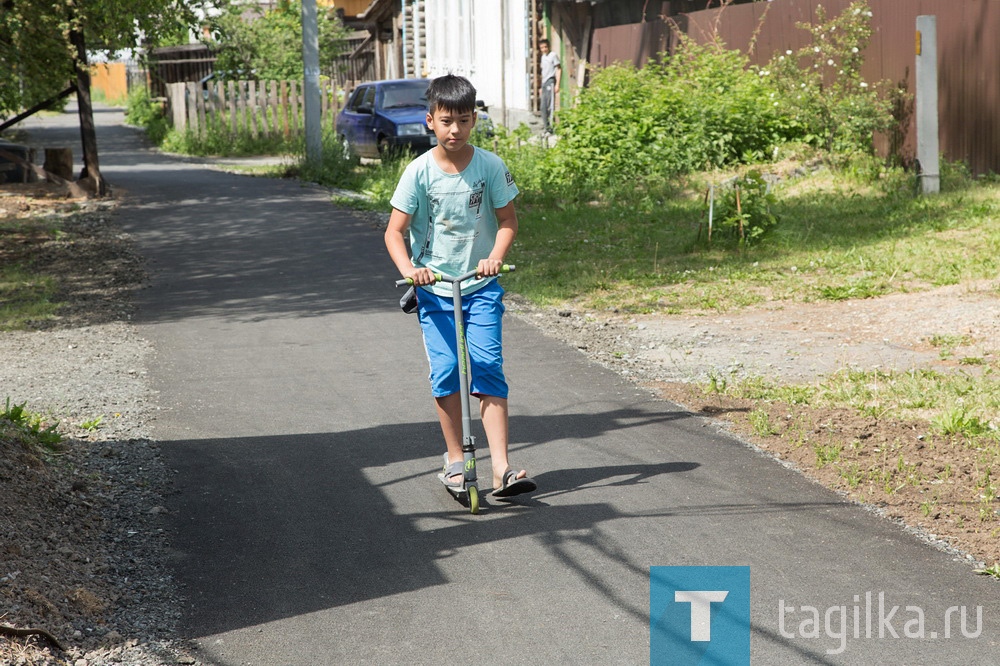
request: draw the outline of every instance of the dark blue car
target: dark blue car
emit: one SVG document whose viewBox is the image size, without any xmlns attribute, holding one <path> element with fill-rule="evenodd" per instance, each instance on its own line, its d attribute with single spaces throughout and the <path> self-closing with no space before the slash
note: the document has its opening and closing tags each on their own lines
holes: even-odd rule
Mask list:
<svg viewBox="0 0 1000 666">
<path fill-rule="evenodd" d="M 354 90 L 344 108 L 337 116 L 336 125 L 337 134 L 346 152 L 365 157 L 379 157 L 386 153 L 405 148 L 419 154 L 436 145 L 436 138 L 426 124 L 427 104 L 426 91 L 431 79 L 404 79 L 373 82 L 360 85 Z M 479 119 L 476 127 L 492 135 L 492 123 L 481 101 L 477 101 Z"/>
<path fill-rule="evenodd" d="M 337 133 L 346 151 L 364 157 L 379 157 L 385 152 L 406 147 L 417 153 L 424 152 L 436 144 L 436 138 L 426 125 L 428 105 L 425 94 L 429 83 L 429 79 L 408 79 L 375 82 L 360 85 L 354 90 L 345 107 L 337 116 L 336 127 Z"/>
</svg>

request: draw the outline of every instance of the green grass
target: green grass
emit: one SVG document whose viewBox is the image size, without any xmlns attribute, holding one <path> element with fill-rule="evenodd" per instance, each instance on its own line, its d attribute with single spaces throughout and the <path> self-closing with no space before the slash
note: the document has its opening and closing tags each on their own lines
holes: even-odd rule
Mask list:
<svg viewBox="0 0 1000 666">
<path fill-rule="evenodd" d="M 758 377 L 711 376 L 705 389 L 706 393 L 718 393 L 767 403 L 806 404 L 816 407 L 851 408 L 874 419 L 889 418 L 905 421 L 922 420 L 929 424 L 927 431 L 945 439 L 953 463 L 972 458 L 975 462 L 974 488 L 969 486 L 980 522 L 996 522 L 997 484 L 991 479 L 1000 465 L 1000 361 L 991 354 L 972 370 L 960 367 L 946 371 L 915 369 L 903 372 L 843 370 L 806 385 L 785 385 Z M 841 444 L 812 441 L 816 469 L 835 464 L 844 483 L 855 489 L 866 481 L 890 496 L 909 486 L 920 487 L 927 479 L 918 462 L 908 463 L 897 445 L 883 446 L 881 464 L 869 465 L 867 470 L 845 458 L 845 449 Z M 749 426 L 760 436 L 774 434 L 766 410 L 756 406 L 748 415 Z M 954 476 L 951 462 L 933 473 L 937 483 L 951 483 Z M 919 506 L 927 518 L 937 514 L 940 508 L 932 495 Z M 850 456 L 865 448 L 858 440 L 850 445 Z M 969 342 L 950 338 L 944 342 L 952 344 Z M 800 435 L 799 446 L 809 440 Z M 795 433 L 788 433 L 789 442 Z"/>
<path fill-rule="evenodd" d="M 167 132 L 161 144 L 161 148 L 166 151 L 197 156 L 217 156 L 234 157 L 268 155 L 293 155 L 302 152 L 303 140 L 299 137 L 286 138 L 281 135 L 269 135 L 259 134 L 255 136 L 249 131 L 241 130 L 233 134 L 225 127 L 210 126 L 202 132 L 187 130 L 183 132 L 171 129 Z"/>
<path fill-rule="evenodd" d="M 608 197 L 582 203 L 551 201 L 532 193 L 518 204 L 521 229 L 514 251 L 520 271 L 510 279 L 511 288 L 537 302 L 551 304 L 572 300 L 586 306 L 642 313 L 673 313 L 734 310 L 767 300 L 814 301 L 872 297 L 900 291 L 916 291 L 972 279 L 995 277 L 1000 271 L 1000 184 L 971 182 L 935 197 L 917 197 L 896 187 L 859 185 L 828 171 L 813 176 L 777 186 L 780 223 L 764 241 L 751 249 L 708 244 L 698 241 L 699 221 L 704 221 L 703 190 L 668 190 L 620 201 Z"/>
<path fill-rule="evenodd" d="M 993 358 L 988 363 L 985 358 L 975 373 L 962 370 L 943 372 L 927 369 L 913 369 L 900 372 L 894 371 L 845 369 L 827 376 L 810 385 L 783 384 L 760 377 L 712 377 L 706 391 L 768 402 L 849 407 L 860 413 L 878 417 L 887 416 L 903 420 L 927 418 L 941 434 L 960 436 L 971 440 L 992 441 L 1000 455 L 1000 359 Z"/>
<path fill-rule="evenodd" d="M 57 285 L 53 278 L 38 274 L 25 264 L 17 264 L 0 267 L 0 330 L 22 330 L 30 327 L 32 323 L 52 317 L 60 305 L 55 299 Z"/>
<path fill-rule="evenodd" d="M 755 434 L 762 437 L 768 436 L 775 433 L 775 429 L 770 420 L 768 412 L 762 409 L 758 409 L 749 413 L 748 418 L 750 424 Z"/>
<path fill-rule="evenodd" d="M 121 95 L 117 97 L 108 97 L 103 89 L 94 87 L 91 90 L 91 98 L 92 102 L 106 104 L 112 106 L 124 106 L 127 102 L 127 95 Z"/>
<path fill-rule="evenodd" d="M 101 426 L 104 416 L 98 416 L 98 417 L 85 421 L 79 424 L 79 427 L 89 432 L 93 432 L 98 430 Z"/>
<path fill-rule="evenodd" d="M 816 457 L 816 467 L 821 468 L 827 465 L 839 461 L 842 451 L 842 446 L 838 445 L 824 445 L 818 444 L 814 446 L 814 450 Z"/>
<path fill-rule="evenodd" d="M 49 240 L 59 238 L 63 232 L 49 220 L 40 217 L 23 219 L 0 219 L 0 330 L 23 330 L 31 327 L 32 323 L 51 318 L 61 305 L 56 299 L 58 285 L 55 279 L 43 273 L 34 256 L 36 249 Z"/>
</svg>

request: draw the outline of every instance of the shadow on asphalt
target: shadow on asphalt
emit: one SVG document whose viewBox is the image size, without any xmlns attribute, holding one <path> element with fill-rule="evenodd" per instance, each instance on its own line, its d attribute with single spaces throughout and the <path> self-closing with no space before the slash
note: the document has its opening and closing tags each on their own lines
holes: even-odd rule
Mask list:
<svg viewBox="0 0 1000 666">
<path fill-rule="evenodd" d="M 644 610 L 593 575 L 591 563 L 579 559 L 580 546 L 638 575 L 648 576 L 648 563 L 636 564 L 613 535 L 602 533 L 601 525 L 625 518 L 661 520 L 684 516 L 738 515 L 809 510 L 826 503 L 752 503 L 653 507 L 645 511 L 625 511 L 611 503 L 589 500 L 606 494 L 583 492 L 610 487 L 650 495 L 643 487 L 665 475 L 690 473 L 701 465 L 682 461 L 569 468 L 538 473 L 539 493 L 507 502 L 487 499 L 479 516 L 471 516 L 437 487 L 439 424 L 425 422 L 381 426 L 344 432 L 162 442 L 169 466 L 178 470 L 178 490 L 170 499 L 177 579 L 192 595 L 184 625 L 189 637 L 206 636 L 344 605 L 449 583 L 436 563 L 471 545 L 532 537 L 562 566 L 629 613 L 648 621 Z M 511 417 L 512 431 L 524 435 L 515 452 L 558 439 L 583 440 L 645 424 L 655 415 L 625 409 L 609 413 Z M 664 421 L 689 418 L 684 412 L 665 412 L 655 417 Z M 636 496 L 627 503 L 649 506 Z M 552 502 L 567 494 L 569 502 Z"/>
<path fill-rule="evenodd" d="M 157 277 L 153 308 L 142 308 L 148 324 L 214 315 L 234 322 L 293 317 L 317 317 L 332 313 L 379 311 L 398 302 L 400 294 L 392 284 L 398 276 L 385 253 L 382 236 L 370 223 L 331 205 L 326 190 L 294 181 L 269 178 L 252 178 L 191 165 L 190 159 L 170 156 L 154 151 L 136 129 L 114 125 L 98 126 L 103 173 L 121 204 L 116 216 L 126 231 L 141 237 L 148 270 Z M 79 163 L 79 128 L 69 125 L 51 128 L 31 128 L 26 143 L 39 148 L 63 145 L 72 148 Z M 101 108 L 98 113 L 114 113 L 113 109 Z"/>
</svg>

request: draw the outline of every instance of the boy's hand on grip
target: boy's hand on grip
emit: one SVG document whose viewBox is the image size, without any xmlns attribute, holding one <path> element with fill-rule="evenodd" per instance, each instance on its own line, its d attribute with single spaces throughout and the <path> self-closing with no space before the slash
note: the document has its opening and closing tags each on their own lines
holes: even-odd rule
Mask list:
<svg viewBox="0 0 1000 666">
<path fill-rule="evenodd" d="M 433 272 L 428 268 L 416 268 L 411 272 L 403 276 L 412 281 L 412 284 L 418 286 L 435 284 L 436 278 Z"/>
<path fill-rule="evenodd" d="M 496 259 L 490 259 L 486 259 L 480 260 L 477 269 L 477 275 L 481 277 L 493 277 L 499 275 L 502 271 L 503 261 Z"/>
</svg>

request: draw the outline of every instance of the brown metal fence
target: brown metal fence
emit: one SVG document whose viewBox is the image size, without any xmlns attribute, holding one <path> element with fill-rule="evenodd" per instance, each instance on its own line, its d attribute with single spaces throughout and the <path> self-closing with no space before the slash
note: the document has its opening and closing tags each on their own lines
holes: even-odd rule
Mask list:
<svg viewBox="0 0 1000 666">
<path fill-rule="evenodd" d="M 615 62 L 629 62 L 641 66 L 649 60 L 656 59 L 659 53 L 673 51 L 675 35 L 665 21 L 651 22 L 604 27 L 595 29 L 591 49 L 590 64 L 599 67 L 606 67 Z"/>
<path fill-rule="evenodd" d="M 1000 3 L 995 0 L 869 0 L 874 32 L 861 75 L 870 81 L 888 80 L 913 93 L 915 88 L 915 24 L 917 15 L 937 15 L 940 131 L 940 148 L 946 159 L 965 161 L 974 173 L 1000 172 L 1000 48 L 996 45 L 1000 29 Z M 746 51 L 759 27 L 752 60 L 762 66 L 776 53 L 808 44 L 809 34 L 795 23 L 816 21 L 816 8 L 822 4 L 828 18 L 837 15 L 849 6 L 851 0 L 773 0 L 693 12 L 672 17 L 681 30 L 697 41 L 706 41 L 716 30 L 729 47 Z M 595 30 L 591 63 L 602 67 L 618 59 L 640 65 L 670 44 L 670 37 L 663 37 L 664 22 L 651 22 Z M 910 116 L 900 138 L 877 137 L 876 144 L 883 153 L 894 152 L 905 161 L 912 161 L 915 151 L 915 120 Z"/>
<path fill-rule="evenodd" d="M 207 46 L 200 44 L 155 48 L 148 56 L 148 67 L 151 97 L 166 97 L 168 84 L 179 82 L 197 82 L 214 72 L 214 63 L 216 59 Z"/>
</svg>

